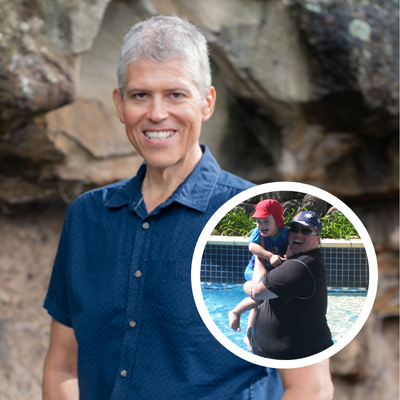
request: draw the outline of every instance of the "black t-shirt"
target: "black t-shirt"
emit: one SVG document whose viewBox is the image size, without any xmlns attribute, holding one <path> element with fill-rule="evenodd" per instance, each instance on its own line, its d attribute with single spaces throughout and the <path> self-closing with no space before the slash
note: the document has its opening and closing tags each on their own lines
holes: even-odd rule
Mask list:
<svg viewBox="0 0 400 400">
<path fill-rule="evenodd" d="M 253 353 L 265 357 L 284 360 L 301 358 L 313 355 L 324 350 L 332 345 L 331 333 L 326 320 L 327 302 L 327 290 L 326 271 L 320 249 L 315 249 L 306 253 L 295 256 L 269 272 L 261 279 L 266 287 L 278 296 L 278 298 L 264 301 L 258 308 L 253 325 L 252 335 Z"/>
</svg>

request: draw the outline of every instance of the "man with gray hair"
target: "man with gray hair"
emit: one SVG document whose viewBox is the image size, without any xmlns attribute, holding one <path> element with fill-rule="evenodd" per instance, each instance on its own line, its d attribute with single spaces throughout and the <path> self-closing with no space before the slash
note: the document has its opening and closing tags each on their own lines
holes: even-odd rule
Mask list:
<svg viewBox="0 0 400 400">
<path fill-rule="evenodd" d="M 221 170 L 207 148 L 199 143 L 202 122 L 210 118 L 214 110 L 215 91 L 212 86 L 206 41 L 202 34 L 191 24 L 177 17 L 158 16 L 135 25 L 124 39 L 118 66 L 119 88 L 113 92 L 117 115 L 125 126 L 128 139 L 145 160 L 134 178 L 82 194 L 68 210 L 44 306 L 52 317 L 51 340 L 44 371 L 43 396 L 45 400 L 58 399 L 112 400 L 131 399 L 297 399 L 331 399 L 332 391 L 328 361 L 305 368 L 278 371 L 254 365 L 240 359 L 221 346 L 208 331 L 197 312 L 190 285 L 191 261 L 196 242 L 204 226 L 217 209 L 233 196 L 253 185 Z"/>
</svg>

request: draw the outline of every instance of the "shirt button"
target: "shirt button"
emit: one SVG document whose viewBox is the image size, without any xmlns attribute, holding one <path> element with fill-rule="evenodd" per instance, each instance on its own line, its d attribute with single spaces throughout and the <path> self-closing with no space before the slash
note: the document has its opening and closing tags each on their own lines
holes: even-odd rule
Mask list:
<svg viewBox="0 0 400 400">
<path fill-rule="evenodd" d="M 134 328 L 136 326 L 136 322 L 132 320 L 132 321 L 129 322 L 129 326 L 132 328 Z"/>
<path fill-rule="evenodd" d="M 148 222 L 144 222 L 142 225 L 143 229 L 145 229 L 145 230 L 149 229 L 150 225 Z"/>
<path fill-rule="evenodd" d="M 127 371 L 126 370 L 122 370 L 120 373 L 121 377 L 123 377 L 123 378 L 127 376 Z"/>
<path fill-rule="evenodd" d="M 136 270 L 134 274 L 136 278 L 137 277 L 138 278 L 142 276 L 142 274 L 140 270 Z"/>
</svg>

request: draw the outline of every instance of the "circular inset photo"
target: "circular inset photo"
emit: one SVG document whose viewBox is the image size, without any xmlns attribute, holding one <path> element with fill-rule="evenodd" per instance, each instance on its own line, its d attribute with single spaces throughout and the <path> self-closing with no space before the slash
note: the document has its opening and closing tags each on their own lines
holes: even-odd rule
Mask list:
<svg viewBox="0 0 400 400">
<path fill-rule="evenodd" d="M 276 368 L 296 368 L 310 365 L 330 357 L 348 344 L 358 333 L 368 318 L 375 299 L 378 281 L 377 259 L 371 239 L 363 224 L 352 210 L 332 194 L 313 186 L 294 182 L 279 182 L 261 185 L 247 190 L 232 198 L 215 213 L 203 230 L 196 245 L 192 263 L 192 288 L 196 305 L 205 324 L 218 341 L 236 355 L 255 364 Z"/>
</svg>

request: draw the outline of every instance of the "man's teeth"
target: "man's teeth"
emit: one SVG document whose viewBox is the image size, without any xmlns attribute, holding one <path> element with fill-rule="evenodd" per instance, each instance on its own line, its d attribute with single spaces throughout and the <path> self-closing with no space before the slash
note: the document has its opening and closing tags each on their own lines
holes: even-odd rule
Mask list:
<svg viewBox="0 0 400 400">
<path fill-rule="evenodd" d="M 176 131 L 145 131 L 144 133 L 146 137 L 152 140 L 164 140 L 172 136 L 175 132 Z"/>
<path fill-rule="evenodd" d="M 294 244 L 302 244 L 302 242 L 298 240 L 296 240 L 295 239 Z"/>
</svg>

